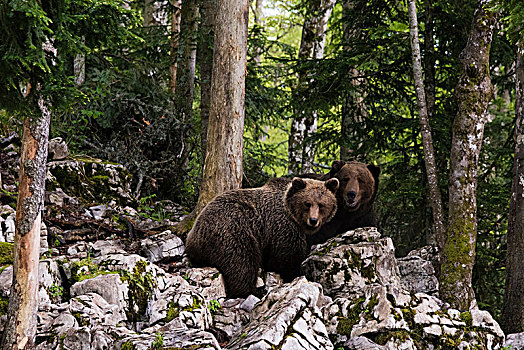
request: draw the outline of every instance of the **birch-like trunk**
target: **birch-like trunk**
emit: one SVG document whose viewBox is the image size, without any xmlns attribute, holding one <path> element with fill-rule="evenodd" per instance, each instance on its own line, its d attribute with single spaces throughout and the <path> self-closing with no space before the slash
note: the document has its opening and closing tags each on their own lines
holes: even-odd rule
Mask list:
<svg viewBox="0 0 524 350">
<path fill-rule="evenodd" d="M 291 128 L 288 143 L 288 150 L 289 158 L 288 173 L 293 174 L 297 174 L 300 172 L 309 172 L 313 170 L 314 150 L 314 145 L 304 143 L 305 140 L 316 132 L 317 128 L 317 111 L 313 110 L 305 110 L 301 107 L 307 105 L 306 101 L 309 97 L 305 92 L 311 81 L 307 71 L 301 70 L 298 75 L 298 85 L 295 99 L 298 100 L 297 106 L 291 124 Z M 325 43 L 325 36 L 327 27 L 327 23 L 334 7 L 335 0 L 316 0 L 311 2 L 307 17 L 304 22 L 300 47 L 298 57 L 299 60 L 317 60 L 323 58 Z"/>
<path fill-rule="evenodd" d="M 261 27 L 262 27 L 263 23 L 262 19 L 263 17 L 263 13 L 262 8 L 263 10 L 263 0 L 255 0 L 254 19 L 255 25 Z M 254 59 L 254 61 L 258 64 L 262 63 L 261 62 L 261 55 L 262 51 L 260 47 L 256 47 L 256 53 Z"/>
<path fill-rule="evenodd" d="M 198 55 L 200 78 L 201 101 L 200 106 L 201 132 L 201 153 L 202 151 L 201 163 L 203 166 L 205 158 L 207 145 L 207 135 L 211 94 L 211 83 L 213 67 L 213 54 L 214 32 L 216 9 L 216 0 L 200 0 L 200 15 L 201 19 Z"/>
<path fill-rule="evenodd" d="M 170 58 L 171 62 L 170 67 L 170 78 L 169 85 L 171 93 L 175 95 L 176 90 L 177 70 L 178 66 L 177 62 L 179 46 L 181 14 L 181 0 L 173 0 L 172 6 L 171 25 L 170 50 Z"/>
<path fill-rule="evenodd" d="M 444 246 L 444 235 L 445 231 L 441 195 L 440 191 L 434 150 L 426 103 L 426 99 L 423 81 L 421 58 L 418 36 L 418 25 L 415 0 L 408 0 L 408 11 L 410 26 L 410 38 L 412 50 L 412 57 L 413 71 L 419 116 L 425 165 L 429 191 L 429 199 L 433 215 L 433 226 L 431 235 L 428 240 L 430 245 L 436 245 L 440 252 Z"/>
<path fill-rule="evenodd" d="M 508 219 L 507 244 L 506 271 L 506 284 L 504 300 L 502 311 L 501 327 L 506 334 L 524 332 L 524 268 L 522 262 L 524 254 L 524 140 L 524 42 L 519 45 L 517 55 L 516 78 L 516 100 L 515 104 L 516 122 L 516 139 L 510 207 Z"/>
<path fill-rule="evenodd" d="M 50 115 L 49 109 L 44 100 L 40 97 L 38 104 L 40 114 L 25 118 L 23 125 L 23 131 L 19 177 L 19 192 L 17 205 L 14 247 L 13 274 L 13 282 L 11 287 L 7 318 L 0 348 L 3 350 L 34 349 L 37 325 L 39 275 L 38 271 L 40 242 L 41 214 L 43 207 Z"/>
<path fill-rule="evenodd" d="M 85 81 L 85 54 L 82 53 L 75 56 L 73 64 L 74 76 L 76 86 L 81 86 Z M 85 44 L 85 37 L 82 37 L 82 43 Z"/>
<path fill-rule="evenodd" d="M 350 81 L 350 89 L 346 96 L 345 101 L 342 107 L 341 124 L 341 136 L 342 142 L 340 148 L 340 159 L 345 160 L 356 159 L 355 155 L 353 155 L 354 151 L 358 150 L 362 144 L 361 140 L 358 135 L 357 128 L 362 127 L 367 115 L 367 108 L 364 102 L 364 97 L 362 93 L 363 89 L 364 80 L 358 77 L 362 74 L 356 68 L 352 68 L 348 74 Z M 361 37 L 362 32 L 361 28 L 352 27 L 348 24 L 346 19 L 354 10 L 355 4 L 355 0 L 344 0 L 343 5 L 342 13 L 344 50 L 349 53 L 351 50 L 350 42 Z M 357 149 L 353 149 L 348 146 L 351 144 L 357 144 Z M 359 156 L 365 157 L 365 155 L 360 154 Z"/>
<path fill-rule="evenodd" d="M 211 98 L 207 139 L 207 150 L 204 165 L 202 183 L 196 209 L 197 214 L 217 195 L 225 191 L 241 187 L 242 175 L 245 85 L 247 57 L 247 36 L 249 9 L 249 0 L 218 0 L 217 15 L 215 25 L 213 64 L 213 73 L 211 81 Z"/>
<path fill-rule="evenodd" d="M 479 0 L 477 6 L 466 46 L 460 55 L 461 71 L 455 92 L 458 109 L 453 125 L 452 146 L 450 158 L 449 193 L 449 214 L 445 245 L 441 256 L 442 262 L 440 280 L 440 297 L 453 307 L 462 310 L 467 310 L 474 304 L 474 294 L 471 282 L 474 262 L 477 231 L 477 208 L 476 197 L 478 162 L 483 136 L 484 126 L 487 121 L 487 107 L 492 95 L 492 88 L 489 69 L 489 57 L 494 28 L 497 21 L 497 14 L 488 10 L 490 0 Z"/>
<path fill-rule="evenodd" d="M 195 72 L 197 47 L 198 25 L 198 6 L 196 0 L 182 0 L 179 48 L 177 68 L 177 76 L 175 101 L 178 110 L 182 112 L 184 120 L 187 120 L 192 116 L 192 111 L 194 92 Z"/>
</svg>

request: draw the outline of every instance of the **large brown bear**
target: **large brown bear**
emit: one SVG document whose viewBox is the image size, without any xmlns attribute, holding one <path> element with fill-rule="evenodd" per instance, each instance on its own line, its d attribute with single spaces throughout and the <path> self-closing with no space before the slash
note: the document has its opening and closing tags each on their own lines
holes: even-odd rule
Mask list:
<svg viewBox="0 0 524 350">
<path fill-rule="evenodd" d="M 287 179 L 273 179 L 261 188 L 232 190 L 219 195 L 206 206 L 198 217 L 186 240 L 186 252 L 191 262 L 197 266 L 214 266 L 222 273 L 228 297 L 245 297 L 256 292 L 256 283 L 259 267 L 279 273 L 286 283 L 302 274 L 300 265 L 309 252 L 306 237 L 314 234 L 335 215 L 337 207 L 336 193 L 339 183 L 337 179 L 323 181 L 295 178 L 291 181 Z"/>
<path fill-rule="evenodd" d="M 313 236 L 308 237 L 308 241 L 309 245 L 322 243 L 326 241 L 330 238 L 355 228 L 371 226 L 376 227 L 377 221 L 376 215 L 374 209 L 374 203 L 378 189 L 379 181 L 380 168 L 374 165 L 369 165 L 355 161 L 343 161 L 337 160 L 332 163 L 332 167 L 329 173 L 322 175 L 307 174 L 303 176 L 324 181 L 333 178 L 338 179 L 340 184 L 336 195 L 338 207 L 335 217 L 328 223 L 322 227 L 318 233 Z"/>
</svg>

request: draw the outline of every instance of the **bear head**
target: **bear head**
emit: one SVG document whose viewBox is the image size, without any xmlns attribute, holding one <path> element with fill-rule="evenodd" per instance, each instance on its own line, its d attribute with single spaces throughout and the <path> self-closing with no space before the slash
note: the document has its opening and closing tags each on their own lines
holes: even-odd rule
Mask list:
<svg viewBox="0 0 524 350">
<path fill-rule="evenodd" d="M 284 207 L 293 219 L 308 235 L 316 233 L 324 224 L 333 218 L 337 210 L 337 204 L 336 193 L 340 182 L 336 178 L 323 181 L 295 177 L 288 186 L 284 196 Z"/>
<path fill-rule="evenodd" d="M 348 162 L 337 160 L 332 163 L 332 167 L 329 173 L 329 178 L 335 178 L 339 180 L 339 186 L 337 194 L 339 209 L 343 209 L 347 212 L 354 212 L 374 202 L 378 187 L 380 168 L 374 165 L 367 165 L 363 163 L 354 161 Z"/>
</svg>

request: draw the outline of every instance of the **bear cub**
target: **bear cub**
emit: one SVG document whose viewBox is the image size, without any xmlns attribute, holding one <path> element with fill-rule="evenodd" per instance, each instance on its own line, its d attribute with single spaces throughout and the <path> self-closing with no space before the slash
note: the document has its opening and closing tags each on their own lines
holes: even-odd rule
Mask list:
<svg viewBox="0 0 524 350">
<path fill-rule="evenodd" d="M 337 201 L 335 196 L 339 183 L 337 179 L 321 180 L 295 178 L 291 180 L 273 179 L 260 188 L 232 190 L 219 195 L 206 206 L 197 218 L 186 240 L 186 252 L 191 262 L 197 266 L 214 266 L 223 274 L 227 296 L 231 298 L 248 296 L 256 293 L 256 282 L 259 268 L 279 273 L 286 283 L 301 275 L 301 264 L 309 252 L 305 236 L 313 235 L 334 216 L 337 210 Z"/>
<path fill-rule="evenodd" d="M 334 160 L 329 173 L 322 175 L 308 174 L 303 176 L 322 180 L 326 180 L 334 178 L 338 179 L 340 184 L 336 194 L 338 207 L 337 212 L 332 220 L 321 228 L 317 234 L 308 238 L 308 245 L 312 245 L 325 242 L 330 238 L 356 228 L 369 226 L 373 227 L 377 227 L 377 220 L 374 208 L 374 203 L 378 189 L 379 181 L 380 168 L 374 165 L 369 165 L 355 161 L 348 161 Z"/>
</svg>

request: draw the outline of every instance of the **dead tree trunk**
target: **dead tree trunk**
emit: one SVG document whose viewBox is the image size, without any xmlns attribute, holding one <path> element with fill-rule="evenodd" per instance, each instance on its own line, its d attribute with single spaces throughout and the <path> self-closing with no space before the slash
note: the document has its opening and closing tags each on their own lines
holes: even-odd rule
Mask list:
<svg viewBox="0 0 524 350">
<path fill-rule="evenodd" d="M 492 95 L 492 86 L 490 78 L 489 65 L 490 47 L 497 18 L 497 14 L 488 10 L 490 0 L 479 0 L 477 6 L 466 46 L 461 54 L 461 74 L 454 93 L 458 108 L 453 125 L 452 146 L 450 158 L 449 193 L 449 214 L 445 245 L 442 254 L 442 262 L 440 280 L 440 297 L 450 303 L 452 307 L 463 310 L 469 309 L 474 299 L 474 292 L 471 285 L 474 261 L 477 230 L 477 210 L 476 195 L 478 162 L 483 136 L 484 126 L 487 121 L 487 107 Z"/>
<path fill-rule="evenodd" d="M 506 272 L 506 284 L 502 315 L 501 326 L 506 334 L 524 332 L 524 293 L 522 292 L 524 288 L 524 269 L 522 265 L 522 258 L 524 254 L 524 154 L 524 41 L 518 48 L 517 56 L 516 79 L 516 100 L 515 104 L 516 122 L 516 139 L 510 207 L 508 220 L 507 243 Z"/>
<path fill-rule="evenodd" d="M 418 25 L 415 0 L 408 0 L 408 10 L 410 25 L 410 38 L 412 50 L 412 56 L 413 70 L 419 115 L 426 173 L 428 179 L 429 195 L 429 199 L 433 214 L 433 224 L 432 233 L 429 239 L 429 243 L 438 247 L 440 252 L 444 245 L 444 235 L 445 231 L 444 224 L 442 204 L 434 152 L 433 143 L 429 121 L 422 73 L 421 58 L 418 36 Z"/>
<path fill-rule="evenodd" d="M 288 170 L 289 174 L 296 174 L 300 172 L 308 172 L 312 170 L 312 164 L 314 157 L 314 149 L 313 145 L 307 145 L 304 141 L 316 132 L 317 126 L 317 111 L 313 110 L 304 110 L 302 107 L 307 105 L 306 101 L 307 97 L 306 93 L 307 87 L 310 83 L 309 71 L 301 70 L 298 75 L 298 84 L 296 98 L 297 106 L 294 117 L 292 120 L 288 146 L 289 161 Z M 310 10 L 304 23 L 298 60 L 322 59 L 324 52 L 325 40 L 325 36 L 328 20 L 332 12 L 336 0 L 316 0 L 311 3 Z"/>
<path fill-rule="evenodd" d="M 38 271 L 40 242 L 41 214 L 43 208 L 50 113 L 45 101 L 40 97 L 38 101 L 39 110 L 34 116 L 25 118 L 23 125 L 23 134 L 19 178 L 19 193 L 17 205 L 13 268 L 13 281 L 10 293 L 7 319 L 0 349 L 4 350 L 19 349 L 34 349 L 37 325 L 39 275 Z"/>
</svg>

